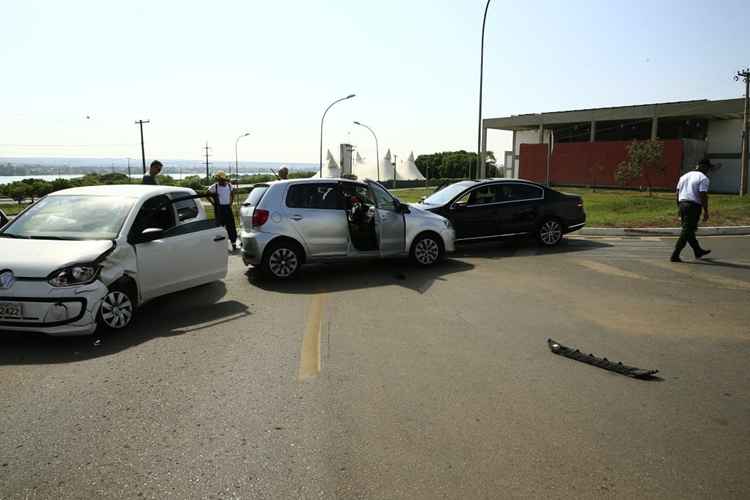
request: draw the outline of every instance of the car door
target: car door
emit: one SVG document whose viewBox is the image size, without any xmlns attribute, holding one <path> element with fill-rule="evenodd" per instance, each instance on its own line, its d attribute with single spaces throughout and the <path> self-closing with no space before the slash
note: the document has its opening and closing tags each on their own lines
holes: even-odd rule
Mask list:
<svg viewBox="0 0 750 500">
<path fill-rule="evenodd" d="M 216 224 L 216 219 L 207 219 L 205 210 L 195 196 L 186 197 L 184 193 L 176 193 L 169 195 L 172 199 L 177 221 L 175 228 L 170 231 L 170 237 L 178 241 L 181 252 L 185 254 L 189 260 L 195 263 L 190 272 L 185 275 L 183 282 L 179 286 L 184 288 L 222 279 L 226 276 L 228 264 L 228 242 L 225 228 Z"/>
<path fill-rule="evenodd" d="M 378 236 L 380 255 L 385 256 L 396 255 L 404 253 L 405 249 L 405 218 L 399 204 L 385 189 L 376 183 L 368 181 L 368 185 L 375 201 L 376 205 L 376 211 L 375 222 Z"/>
<path fill-rule="evenodd" d="M 128 239 L 135 248 L 137 268 L 137 279 L 142 302 L 205 282 L 209 276 L 217 276 L 226 265 L 221 264 L 219 258 L 219 248 L 227 259 L 226 234 L 223 228 L 217 228 L 213 221 L 203 220 L 179 224 L 171 198 L 166 195 L 157 195 L 144 202 L 140 209 L 130 230 Z M 207 252 L 206 245 L 212 249 Z"/>
<path fill-rule="evenodd" d="M 449 217 L 456 233 L 456 239 L 479 239 L 499 235 L 498 216 L 499 206 L 497 202 L 497 186 L 491 184 L 476 187 L 463 194 L 452 203 L 449 208 Z"/>
<path fill-rule="evenodd" d="M 530 233 L 535 231 L 544 199 L 544 191 L 542 187 L 523 183 L 505 183 L 500 187 L 499 192 L 501 201 L 499 213 L 500 228 L 503 234 L 511 234 Z"/>
<path fill-rule="evenodd" d="M 346 256 L 349 240 L 347 220 L 337 183 L 330 182 L 290 184 L 286 196 L 286 217 L 306 246 L 308 254 L 313 257 L 325 257 Z"/>
</svg>

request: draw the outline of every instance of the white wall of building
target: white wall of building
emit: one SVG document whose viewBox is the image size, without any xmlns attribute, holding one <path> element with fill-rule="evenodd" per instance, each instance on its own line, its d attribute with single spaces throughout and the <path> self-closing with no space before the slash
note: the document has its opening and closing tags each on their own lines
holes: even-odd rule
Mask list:
<svg viewBox="0 0 750 500">
<path fill-rule="evenodd" d="M 738 119 L 731 120 L 709 120 L 707 139 L 708 143 L 707 148 L 707 154 L 738 154 L 741 150 L 741 142 L 742 120 Z M 738 192 L 740 179 L 740 159 L 716 159 L 711 162 L 717 162 L 722 164 L 721 168 L 711 175 L 711 191 L 734 193 Z"/>
</svg>

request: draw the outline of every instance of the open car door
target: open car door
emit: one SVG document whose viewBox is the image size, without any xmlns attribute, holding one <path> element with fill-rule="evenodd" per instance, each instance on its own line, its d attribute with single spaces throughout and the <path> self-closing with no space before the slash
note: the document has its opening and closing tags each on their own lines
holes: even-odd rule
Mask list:
<svg viewBox="0 0 750 500">
<path fill-rule="evenodd" d="M 404 214 L 398 201 L 391 196 L 389 192 L 378 183 L 371 181 L 367 181 L 369 187 L 373 194 L 373 197 L 376 203 L 376 210 L 375 223 L 378 236 L 380 254 L 383 256 L 399 255 L 405 253 L 405 223 Z"/>
</svg>

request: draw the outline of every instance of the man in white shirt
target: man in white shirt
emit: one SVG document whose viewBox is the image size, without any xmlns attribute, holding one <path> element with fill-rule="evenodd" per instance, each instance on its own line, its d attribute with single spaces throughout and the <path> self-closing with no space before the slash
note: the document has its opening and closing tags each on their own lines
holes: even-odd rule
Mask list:
<svg viewBox="0 0 750 500">
<path fill-rule="evenodd" d="M 695 170 L 687 173 L 680 177 L 677 186 L 677 201 L 682 224 L 682 230 L 670 260 L 674 262 L 682 262 L 680 255 L 686 244 L 690 245 L 697 259 L 709 254 L 710 250 L 702 249 L 695 235 L 702 211 L 704 223 L 709 219 L 708 200 L 708 193 L 710 182 L 707 175 L 714 167 L 708 159 L 702 159 Z"/>
<path fill-rule="evenodd" d="M 215 209 L 217 224 L 226 228 L 233 252 L 236 250 L 236 245 L 237 233 L 232 206 L 234 199 L 234 190 L 225 172 L 219 171 L 214 176 L 217 182 L 209 187 L 209 191 L 213 196 L 209 198 Z"/>
</svg>

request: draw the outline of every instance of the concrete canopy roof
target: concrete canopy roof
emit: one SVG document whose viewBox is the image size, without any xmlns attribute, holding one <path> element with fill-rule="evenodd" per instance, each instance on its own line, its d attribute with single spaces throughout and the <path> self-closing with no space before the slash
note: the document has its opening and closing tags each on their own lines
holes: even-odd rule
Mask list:
<svg viewBox="0 0 750 500">
<path fill-rule="evenodd" d="M 534 129 L 540 126 L 618 120 L 635 120 L 659 117 L 680 117 L 684 116 L 715 119 L 723 119 L 742 118 L 744 110 L 744 98 L 711 101 L 707 100 L 700 100 L 650 104 L 618 107 L 597 108 L 556 112 L 516 115 L 499 118 L 488 118 L 483 120 L 483 126 L 488 129 L 512 130 L 523 130 Z"/>
</svg>

